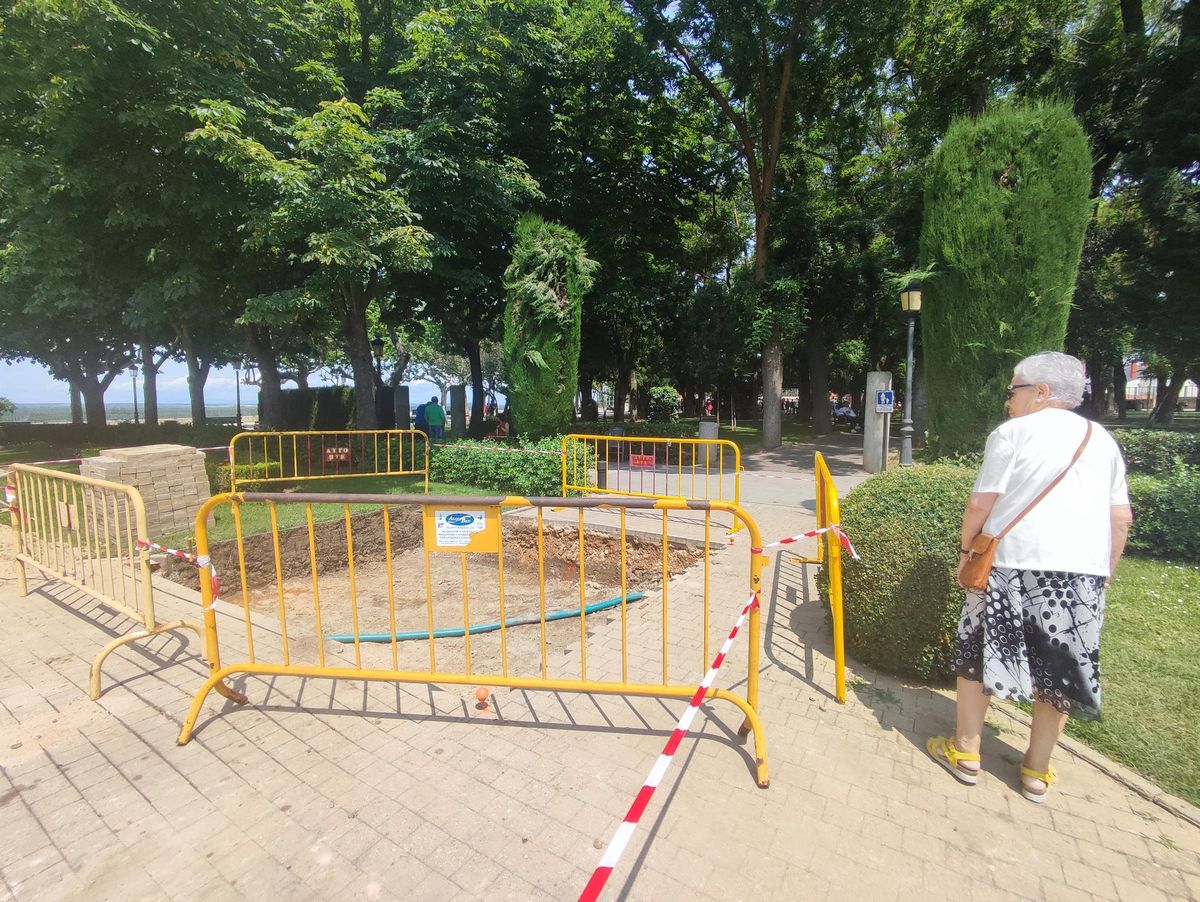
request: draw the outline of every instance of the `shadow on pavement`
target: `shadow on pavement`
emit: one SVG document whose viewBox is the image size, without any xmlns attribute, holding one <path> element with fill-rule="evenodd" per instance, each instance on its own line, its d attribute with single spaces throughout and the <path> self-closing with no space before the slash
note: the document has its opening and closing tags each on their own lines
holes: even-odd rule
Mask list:
<svg viewBox="0 0 1200 902">
<path fill-rule="evenodd" d="M 764 629 L 764 650 L 768 661 L 828 700 L 836 696 L 819 682 L 815 672 L 816 655 L 833 663 L 832 631 L 825 602 L 811 596 L 809 568 L 817 566 L 797 556 L 784 553 L 775 559 Z M 925 685 L 912 684 L 847 659 L 854 672 L 847 677 L 847 693 L 870 711 L 883 732 L 898 732 L 920 755 L 926 756 L 925 742 L 930 736 L 951 734 L 955 726 L 955 700 Z M 983 770 L 1020 792 L 1017 770 L 1024 749 L 1003 739 L 1005 728 L 989 721 L 985 726 L 982 754 Z"/>
</svg>

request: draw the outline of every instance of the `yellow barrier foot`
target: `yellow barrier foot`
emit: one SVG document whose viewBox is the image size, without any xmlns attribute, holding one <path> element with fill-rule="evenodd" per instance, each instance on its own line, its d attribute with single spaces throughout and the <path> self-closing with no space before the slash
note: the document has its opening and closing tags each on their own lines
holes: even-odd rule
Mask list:
<svg viewBox="0 0 1200 902">
<path fill-rule="evenodd" d="M 223 681 L 219 681 L 213 686 L 219 694 L 239 705 L 244 705 L 248 704 L 248 696 L 241 692 L 230 687 Z"/>
</svg>

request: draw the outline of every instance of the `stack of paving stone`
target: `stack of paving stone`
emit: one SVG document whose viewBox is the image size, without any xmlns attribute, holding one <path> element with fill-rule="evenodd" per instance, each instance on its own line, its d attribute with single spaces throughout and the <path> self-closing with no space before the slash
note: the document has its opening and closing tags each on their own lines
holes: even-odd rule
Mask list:
<svg viewBox="0 0 1200 902">
<path fill-rule="evenodd" d="M 154 537 L 191 529 L 199 506 L 211 495 L 204 463 L 204 454 L 194 448 L 169 443 L 144 446 L 103 450 L 100 456 L 84 459 L 81 464 L 80 475 L 131 485 L 139 491 L 145 503 L 149 536 Z"/>
</svg>

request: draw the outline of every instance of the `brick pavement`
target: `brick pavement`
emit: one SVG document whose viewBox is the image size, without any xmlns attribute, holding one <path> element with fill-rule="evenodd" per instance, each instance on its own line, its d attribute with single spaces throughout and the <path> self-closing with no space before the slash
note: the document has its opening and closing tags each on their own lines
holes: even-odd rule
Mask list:
<svg viewBox="0 0 1200 902">
<path fill-rule="evenodd" d="M 290 679 L 242 679 L 253 705 L 239 710 L 213 695 L 191 745 L 175 746 L 180 720 L 203 673 L 193 637 L 169 634 L 111 657 L 100 702 L 86 699 L 87 664 L 103 640 L 130 627 L 79 592 L 51 583 L 18 600 L 6 560 L 0 597 L 0 899 L 561 899 L 577 895 L 685 703 L 606 696 L 499 691 L 489 712 L 476 711 L 471 690 Z M 925 758 L 923 738 L 952 724 L 952 697 L 853 667 L 848 705 L 832 701 L 833 672 L 824 614 L 812 595 L 812 570 L 783 557 L 766 572 L 761 710 L 771 767 L 771 788 L 754 787 L 751 754 L 735 734 L 741 718 L 730 704 L 707 703 L 605 893 L 609 899 L 905 899 L 919 894 L 967 899 L 1200 899 L 1200 831 L 1064 751 L 1056 759 L 1063 780 L 1045 807 L 1021 799 L 1015 770 L 1025 728 L 999 713 L 991 715 L 981 785 L 963 788 Z M 812 482 L 756 479 L 750 472 L 743 493 L 768 539 L 812 525 Z M 745 596 L 745 536 L 713 561 L 713 587 L 734 609 Z M 809 474 L 810 450 L 753 458 L 751 470 Z M 614 625 L 595 621 L 588 653 L 599 668 L 616 644 Z M 158 595 L 163 617 L 196 604 L 184 591 L 167 587 Z M 745 645 L 739 641 L 719 685 L 730 686 L 745 678 Z M 831 461 L 843 489 L 859 479 L 848 449 Z M 698 568 L 670 582 L 670 598 L 683 600 L 698 588 Z M 680 616 L 679 662 L 699 629 Z M 636 622 L 656 609 L 631 606 Z M 714 616 L 714 635 L 729 627 Z"/>
</svg>

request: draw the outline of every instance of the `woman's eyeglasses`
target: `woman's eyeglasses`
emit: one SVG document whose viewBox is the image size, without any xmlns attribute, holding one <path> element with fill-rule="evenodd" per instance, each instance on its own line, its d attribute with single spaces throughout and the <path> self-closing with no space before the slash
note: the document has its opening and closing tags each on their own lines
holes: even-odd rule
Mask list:
<svg viewBox="0 0 1200 902">
<path fill-rule="evenodd" d="M 1006 396 L 1008 399 L 1012 398 L 1017 390 L 1030 387 L 1034 387 L 1034 384 L 1028 383 L 1023 384 L 1011 384 L 1007 386 L 1006 392 Z"/>
</svg>

